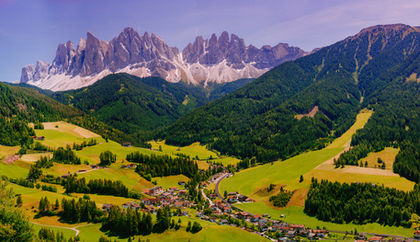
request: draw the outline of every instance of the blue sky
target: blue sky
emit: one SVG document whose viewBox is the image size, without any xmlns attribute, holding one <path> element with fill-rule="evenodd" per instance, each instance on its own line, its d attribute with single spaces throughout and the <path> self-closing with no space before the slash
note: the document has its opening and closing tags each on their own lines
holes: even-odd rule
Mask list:
<svg viewBox="0 0 420 242">
<path fill-rule="evenodd" d="M 259 47 L 265 44 L 273 45 L 283 42 L 309 50 L 331 44 L 357 32 L 364 27 L 379 24 L 402 23 L 420 27 L 420 1 L 416 0 L 260 0 L 166 0 L 45 0 L 0 0 L 0 81 L 13 81 L 19 79 L 21 68 L 28 64 L 35 64 L 37 60 L 43 60 L 50 63 L 54 57 L 57 45 L 70 40 L 77 43 L 81 37 L 85 38 L 87 31 L 91 31 L 99 38 L 108 41 L 119 34 L 123 28 L 129 26 L 141 33 L 146 31 L 156 33 L 170 45 L 182 49 L 198 35 L 208 37 L 212 33 L 220 34 L 224 30 L 244 38 L 246 43 Z"/>
</svg>

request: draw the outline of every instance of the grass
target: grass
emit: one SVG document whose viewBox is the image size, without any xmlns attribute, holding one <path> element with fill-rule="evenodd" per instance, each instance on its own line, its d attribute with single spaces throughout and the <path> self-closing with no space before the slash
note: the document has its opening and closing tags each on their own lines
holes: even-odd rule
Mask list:
<svg viewBox="0 0 420 242">
<path fill-rule="evenodd" d="M 4 158 L 8 156 L 14 155 L 15 154 L 19 151 L 20 147 L 18 146 L 6 146 L 0 145 L 0 161 Z"/>
<path fill-rule="evenodd" d="M 71 238 L 75 236 L 76 232 L 70 229 L 62 228 L 53 227 L 46 225 L 41 225 L 43 226 L 36 224 L 32 224 L 33 231 L 35 232 L 35 235 L 38 235 L 39 230 L 44 227 L 45 227 L 55 232 L 56 233 L 58 232 L 63 233 L 64 237 L 67 239 Z"/>
<path fill-rule="evenodd" d="M 225 166 L 231 165 L 235 165 L 240 162 L 240 159 L 234 157 L 222 156 L 222 157 L 212 160 L 212 162 L 221 163 Z"/>
<path fill-rule="evenodd" d="M 116 142 L 112 141 L 105 142 L 102 138 L 98 138 L 98 144 L 93 146 L 87 147 L 80 151 L 77 151 L 76 154 L 83 160 L 87 160 L 90 164 L 95 164 L 100 162 L 99 157 L 100 153 L 104 152 L 109 150 L 114 153 L 117 157 L 117 161 L 120 161 L 126 158 L 129 153 L 132 153 L 137 151 L 141 153 L 149 155 L 153 154 L 160 155 L 165 155 L 161 152 L 155 151 L 149 149 L 136 147 L 125 147 Z"/>
<path fill-rule="evenodd" d="M 130 169 L 124 169 L 118 168 L 121 164 L 122 163 L 115 164 L 109 168 L 105 169 L 100 169 L 94 170 L 90 172 L 77 174 L 80 177 L 84 177 L 88 180 L 95 179 L 102 179 L 119 180 L 130 189 L 134 189 L 140 191 L 153 187 L 154 185 L 146 180 L 135 172 L 134 170 Z"/>
<path fill-rule="evenodd" d="M 74 136 L 81 138 L 97 138 L 101 136 L 86 129 L 80 127 L 76 125 L 72 124 L 63 121 L 59 121 L 57 122 L 47 122 L 43 123 L 44 127 L 44 130 L 55 130 L 71 134 Z"/>
<path fill-rule="evenodd" d="M 379 185 L 383 184 L 388 187 L 399 189 L 399 190 L 410 191 L 413 189 L 415 183 L 404 178 L 397 176 L 391 176 L 373 175 L 367 174 L 345 173 L 339 170 L 342 169 L 330 170 L 320 170 L 316 169 L 304 175 L 304 179 L 309 181 L 313 177 L 320 179 L 325 179 L 331 181 L 336 181 L 342 183 L 363 182 L 379 184 Z M 365 167 L 360 169 L 366 169 Z"/>
<path fill-rule="evenodd" d="M 28 162 L 35 162 L 39 160 L 42 156 L 51 158 L 52 157 L 52 153 L 37 153 L 33 154 L 27 154 L 23 155 L 20 159 L 23 161 Z"/>
<path fill-rule="evenodd" d="M 363 164 L 368 163 L 368 167 L 372 167 L 375 168 L 381 165 L 383 165 L 378 163 L 377 164 L 378 158 L 381 158 L 384 163 L 387 170 L 392 170 L 393 164 L 395 160 L 395 158 L 399 151 L 399 149 L 391 147 L 387 147 L 383 150 L 378 152 L 373 152 L 369 153 L 367 157 L 361 159 L 358 163 L 362 162 Z"/>
<path fill-rule="evenodd" d="M 197 142 L 185 147 L 178 147 L 165 144 L 165 141 L 151 141 L 149 142 L 152 146 L 152 149 L 159 150 L 159 146 L 161 148 L 162 152 L 175 155 L 175 154 L 180 153 L 184 154 L 191 157 L 192 158 L 196 158 L 197 156 L 199 160 L 205 160 L 210 158 L 214 158 L 218 157 L 218 154 L 214 152 L 209 150 L 203 145 Z"/>
<path fill-rule="evenodd" d="M 10 178 L 25 178 L 27 175 L 29 170 L 26 168 L 21 167 L 15 164 L 16 162 L 12 164 L 6 164 L 2 162 L 0 162 L 0 175 L 4 175 Z"/>
<path fill-rule="evenodd" d="M 356 130 L 362 128 L 372 114 L 372 112 L 364 111 L 357 115 L 357 119 L 354 125 L 340 137 L 336 139 L 329 145 L 325 148 L 321 150 L 307 152 L 283 161 L 274 162 L 244 170 L 221 182 L 221 191 L 237 191 L 245 195 L 252 195 L 265 185 L 271 184 L 279 184 L 286 185 L 289 190 L 293 190 L 299 188 L 306 187 L 308 184 L 299 183 L 299 176 L 307 173 L 319 165 L 335 156 L 341 152 L 349 141 Z"/>
<path fill-rule="evenodd" d="M 237 241 L 239 237 L 240 240 L 245 242 L 250 241 L 268 241 L 259 235 L 258 235 L 241 230 L 241 229 L 225 225 L 223 226 L 218 225 L 195 218 L 181 217 L 181 227 L 178 231 L 170 230 L 160 234 L 151 234 L 147 236 L 136 236 L 134 241 L 139 239 L 143 240 L 158 241 L 207 241 L 211 242 L 216 241 Z M 82 241 L 98 241 L 101 235 L 105 236 L 106 234 L 100 231 L 101 224 L 96 224 L 92 225 L 88 225 L 78 228 L 80 231 L 80 237 Z M 199 233 L 193 234 L 185 231 L 188 221 L 197 221 L 202 225 L 203 229 Z M 110 239 L 120 241 L 127 241 L 127 239 L 123 239 L 116 237 L 110 237 Z M 179 217 L 174 217 L 175 221 L 177 221 Z"/>
<path fill-rule="evenodd" d="M 370 111 L 364 110 L 357 115 L 357 119 L 353 126 L 340 137 L 336 139 L 324 149 L 316 151 L 312 151 L 301 154 L 286 160 L 263 165 L 244 170 L 222 181 L 219 188 L 221 192 L 228 191 L 237 191 L 242 194 L 247 195 L 254 199 L 257 202 L 251 203 L 239 204 L 238 207 L 252 213 L 259 214 L 267 213 L 275 218 L 279 218 L 281 214 L 285 214 L 287 222 L 304 224 L 311 227 L 324 226 L 331 230 L 349 231 L 356 228 L 360 231 L 370 231 L 380 233 L 394 234 L 412 236 L 412 230 L 399 227 L 392 227 L 382 226 L 378 224 L 358 225 L 342 225 L 320 221 L 313 217 L 309 217 L 303 213 L 304 199 L 312 177 L 316 177 L 320 179 L 328 179 L 333 181 L 348 182 L 369 182 L 379 184 L 383 184 L 403 190 L 411 190 L 415 184 L 405 179 L 395 176 L 387 176 L 363 174 L 344 173 L 331 167 L 325 170 L 318 169 L 319 166 L 326 166 L 322 163 L 328 163 L 350 145 L 350 141 L 352 136 L 356 131 L 364 126 L 372 114 Z M 276 184 L 285 185 L 287 189 L 297 191 L 286 208 L 281 209 L 273 206 L 269 203 L 268 199 L 271 194 L 267 194 L 262 191 L 270 184 Z M 304 176 L 304 181 L 299 183 L 300 174 Z"/>
<path fill-rule="evenodd" d="M 162 188 L 167 189 L 171 187 L 177 187 L 178 189 L 182 189 L 185 187 L 178 185 L 179 180 L 180 181 L 188 182 L 190 179 L 187 177 L 183 175 L 173 175 L 175 176 L 160 177 L 156 177 L 152 178 L 152 181 L 156 181 L 158 186 L 162 186 Z"/>
<path fill-rule="evenodd" d="M 258 191 L 262 187 L 269 184 L 278 184 L 287 185 L 288 189 L 295 189 L 303 186 L 299 182 L 299 176 L 308 172 L 324 161 L 332 157 L 340 151 L 340 148 L 334 148 L 332 149 L 327 149 L 304 153 L 284 161 L 280 161 L 259 166 L 244 170 L 221 182 L 220 190 L 235 191 L 245 195 L 251 195 Z"/>
</svg>

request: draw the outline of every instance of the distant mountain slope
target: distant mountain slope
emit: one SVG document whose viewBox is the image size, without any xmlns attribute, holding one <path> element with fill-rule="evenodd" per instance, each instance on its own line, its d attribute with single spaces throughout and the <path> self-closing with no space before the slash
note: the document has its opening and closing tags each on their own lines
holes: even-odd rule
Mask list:
<svg viewBox="0 0 420 242">
<path fill-rule="evenodd" d="M 393 168 L 394 172 L 399 173 L 400 175 L 418 183 L 420 182 L 420 75 L 420 51 L 417 50 L 400 64 L 379 76 L 374 83 L 376 88 L 370 96 L 366 97 L 366 101 L 363 106 L 376 110 L 364 128 L 355 135 L 352 140 L 352 149 L 342 155 L 338 160 L 338 164 L 344 164 L 359 165 L 358 163 L 361 158 L 366 157 L 369 152 L 376 152 L 384 149 L 384 147 L 399 147 L 400 151 L 396 158 Z M 377 88 L 378 82 L 382 88 Z"/>
<path fill-rule="evenodd" d="M 182 83 L 169 83 L 158 77 L 139 78 L 125 73 L 108 75 L 91 86 L 84 88 L 70 91 L 53 93 L 52 96 L 63 103 L 71 105 L 91 114 L 100 120 L 115 128 L 131 134 L 138 133 L 143 133 L 171 123 L 192 110 L 207 103 L 211 100 L 219 97 L 225 93 L 228 93 L 247 83 L 252 80 L 241 80 L 230 83 L 228 87 L 224 87 L 228 84 L 214 84 L 212 89 L 205 89 L 195 86 Z"/>
<path fill-rule="evenodd" d="M 296 59 L 306 54 L 302 49 L 282 43 L 273 46 L 265 45 L 260 48 L 245 44 L 244 40 L 233 34 L 229 35 L 225 30 L 218 38 L 214 33 L 208 40 L 198 36 L 193 43 L 189 44 L 181 51 L 174 47 L 168 46 L 161 38 L 154 34 L 145 33 L 141 35 L 131 28 L 125 28 L 120 34 L 109 42 L 98 39 L 89 31 L 85 40 L 82 38 L 76 47 L 71 41 L 59 45 L 56 52 L 56 56 L 51 65 L 39 60 L 35 66 L 31 65 L 23 67 L 20 82 L 55 91 L 77 89 L 91 85 L 101 78 L 113 73 L 125 72 L 139 77 L 158 76 L 170 82 L 183 82 L 196 85 L 206 85 L 210 83 L 224 83 L 243 78 L 255 78 L 277 65 L 284 62 Z"/>
<path fill-rule="evenodd" d="M 321 49 L 314 53 L 294 61 L 285 63 L 269 71 L 253 82 L 238 90 L 183 117 L 157 136 L 172 144 L 183 145 L 198 141 L 205 143 L 224 153 L 246 157 L 256 157 L 259 162 L 266 162 L 279 158 L 285 158 L 303 151 L 321 147 L 332 138 L 338 136 L 351 125 L 357 112 L 361 107 L 360 100 L 364 97 L 365 101 L 370 101 L 370 97 L 394 79 L 376 79 L 382 75 L 388 76 L 387 72 L 419 51 L 420 32 L 417 28 L 401 24 L 372 26 L 363 30 L 359 33 L 335 44 Z M 305 117 L 298 120 L 295 115 L 309 113 L 316 105 L 319 111 L 313 118 Z"/>
<path fill-rule="evenodd" d="M 51 98 L 41 94 L 37 91 L 30 88 L 26 88 L 0 83 L 0 115 L 6 117 L 15 117 L 29 121 L 47 121 L 58 120 L 71 117 L 82 115 L 82 112 L 73 108 L 62 104 Z"/>
<path fill-rule="evenodd" d="M 126 134 L 99 121 L 78 109 L 61 103 L 43 94 L 38 90 L 31 87 L 24 87 L 2 83 L 0 83 L 0 144 L 9 145 L 21 145 L 27 143 L 30 135 L 33 135 L 27 125 L 28 122 L 42 122 L 64 120 L 71 122 L 98 133 L 108 138 L 122 143 L 128 141 L 136 145 L 145 146 L 142 141 Z"/>
</svg>

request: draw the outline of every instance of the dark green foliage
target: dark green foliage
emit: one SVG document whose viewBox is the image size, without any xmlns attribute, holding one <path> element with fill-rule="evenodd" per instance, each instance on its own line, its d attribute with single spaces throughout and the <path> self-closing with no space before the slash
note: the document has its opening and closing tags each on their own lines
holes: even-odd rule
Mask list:
<svg viewBox="0 0 420 242">
<path fill-rule="evenodd" d="M 195 220 L 190 230 L 190 232 L 194 234 L 195 233 L 199 232 L 202 228 L 202 226 L 197 222 Z"/>
<path fill-rule="evenodd" d="M 239 80 L 231 83 L 223 84 L 214 84 L 206 88 L 182 83 L 170 83 L 160 78 L 156 77 L 139 78 L 125 73 L 108 75 L 91 86 L 76 90 L 48 94 L 56 99 L 66 104 L 70 104 L 94 116 L 99 120 L 115 128 L 129 134 L 142 142 L 146 140 L 144 136 L 149 134 L 151 129 L 159 128 L 163 125 L 169 124 L 195 108 L 215 99 L 240 87 L 251 81 L 250 79 Z M 122 140 L 121 142 L 128 141 L 133 143 L 132 140 Z"/>
<path fill-rule="evenodd" d="M 16 201 L 16 205 L 17 207 L 21 207 L 23 202 L 22 199 L 21 195 L 18 195 Z"/>
<path fill-rule="evenodd" d="M 397 226 L 411 227 L 411 213 L 420 213 L 420 191 L 418 185 L 412 192 L 406 192 L 369 183 L 361 183 L 343 184 L 335 183 L 323 180 L 319 183 L 315 178 L 312 183 L 305 204 L 304 212 L 311 216 L 315 216 L 320 220 L 338 223 L 348 223 L 352 222 L 358 224 L 373 223 L 377 223 L 390 226 L 394 225 Z"/>
<path fill-rule="evenodd" d="M 33 188 L 35 187 L 33 182 L 30 181 L 26 179 L 22 178 L 19 178 L 15 179 L 11 178 L 8 180 L 12 183 L 22 186 L 26 187 Z"/>
<path fill-rule="evenodd" d="M 38 217 L 45 216 L 49 216 L 53 215 L 53 214 L 51 210 L 51 206 L 49 201 L 47 197 L 42 197 L 39 203 L 38 209 L 38 213 L 37 215 Z"/>
<path fill-rule="evenodd" d="M 79 200 L 71 199 L 73 200 L 62 199 L 61 206 L 63 210 L 60 215 L 62 220 L 68 223 L 93 222 L 98 223 L 104 213 L 99 209 L 97 207 L 95 202 L 86 200 L 79 198 Z"/>
<path fill-rule="evenodd" d="M 80 144 L 73 143 L 72 149 L 78 151 L 82 150 L 83 148 L 93 146 L 97 144 L 97 143 L 96 139 L 90 139 L 88 142 L 84 141 Z"/>
<path fill-rule="evenodd" d="M 47 157 L 41 156 L 39 160 L 35 163 L 35 166 L 38 168 L 49 168 L 53 166 L 53 161 L 51 160 Z"/>
<path fill-rule="evenodd" d="M 0 223 L 2 228 L 0 235 L 0 241 L 18 241 L 27 242 L 32 241 L 33 231 L 31 226 L 28 220 L 20 209 L 14 207 L 14 195 L 7 187 L 6 189 L 7 182 L 1 180 L 0 185 Z"/>
<path fill-rule="evenodd" d="M 35 135 L 34 131 L 28 127 L 27 123 L 23 121 L 16 118 L 12 118 L 10 119 L 0 116 L 0 144 L 4 145 L 13 146 L 19 145 L 28 147 L 33 141 L 30 137 L 31 136 Z"/>
<path fill-rule="evenodd" d="M 41 123 L 35 123 L 34 125 L 34 129 L 44 130 L 42 129 L 44 129 L 44 125 Z"/>
<path fill-rule="evenodd" d="M 36 165 L 31 165 L 27 178 L 35 181 L 39 179 L 42 175 L 42 171 L 41 168 L 40 168 L 35 164 Z"/>
<path fill-rule="evenodd" d="M 63 180 L 62 178 L 57 176 L 57 177 L 54 176 L 50 174 L 48 174 L 44 175 L 41 179 L 41 181 L 47 183 L 60 185 L 63 184 Z"/>
<path fill-rule="evenodd" d="M 123 237 L 138 235 L 147 235 L 156 232 L 160 233 L 169 228 L 170 222 L 169 212 L 167 208 L 162 208 L 158 210 L 156 223 L 153 223 L 152 216 L 148 213 L 142 213 L 137 210 L 131 209 L 127 209 L 125 210 L 113 205 L 110 210 L 106 219 L 103 221 L 101 229 L 103 231 L 109 231 L 113 235 L 117 235 Z"/>
<path fill-rule="evenodd" d="M 0 83 L 0 116 L 7 117 L 15 116 L 20 120 L 26 120 L 30 122 L 39 123 L 43 121 L 57 121 L 66 118 L 81 115 L 81 112 L 71 107 L 62 104 L 46 96 L 41 94 L 35 89 L 19 87 L 3 83 Z"/>
<path fill-rule="evenodd" d="M 116 155 L 114 154 L 110 151 L 105 151 L 100 154 L 100 163 L 99 165 L 103 166 L 107 166 L 111 165 L 111 164 L 116 162 Z"/>
<path fill-rule="evenodd" d="M 212 101 L 216 100 L 242 87 L 255 80 L 256 79 L 249 79 L 245 78 L 243 79 L 239 79 L 235 81 L 222 84 L 218 84 L 210 83 L 208 84 L 207 89 L 210 89 L 209 100 Z"/>
<path fill-rule="evenodd" d="M 56 150 L 54 151 L 53 156 L 51 160 L 58 163 L 71 164 L 81 164 L 81 162 L 80 158 L 76 156 L 75 152 L 71 150 L 69 146 L 66 148 L 60 147 Z"/>
<path fill-rule="evenodd" d="M 142 147 L 150 148 L 150 145 L 146 143 L 144 137 L 139 136 L 135 135 L 129 135 L 102 122 L 97 120 L 96 118 L 88 115 L 84 115 L 82 116 L 74 117 L 68 120 L 70 122 L 76 125 L 80 126 L 101 135 L 108 143 L 108 138 L 119 143 L 129 142 L 135 145 Z"/>
<path fill-rule="evenodd" d="M 65 193 L 87 193 L 105 195 L 110 195 L 124 197 L 128 197 L 129 193 L 128 192 L 128 188 L 120 181 L 115 181 L 104 179 L 96 179 L 90 180 L 87 184 L 85 178 L 79 179 L 74 175 L 67 178 L 64 188 L 66 189 Z"/>
<path fill-rule="evenodd" d="M 48 97 L 41 94 L 37 91 L 29 88 L 25 88 L 9 85 L 4 83 L 0 83 L 0 144 L 12 146 L 19 145 L 29 147 L 33 140 L 29 137 L 34 135 L 34 131 L 28 127 L 27 122 L 34 122 L 36 125 L 43 121 L 54 121 L 79 115 L 81 114 L 81 112 L 71 107 L 66 106 Z"/>
<path fill-rule="evenodd" d="M 135 153 L 128 154 L 126 158 L 127 162 L 137 163 L 136 172 L 142 176 L 147 177 L 149 173 L 153 177 L 159 177 L 173 175 L 177 175 L 182 174 L 190 178 L 198 173 L 198 164 L 187 157 L 176 157 L 174 158 L 167 155 L 163 156 L 153 155 L 145 155 L 139 152 L 133 152 Z"/>
<path fill-rule="evenodd" d="M 168 229 L 169 229 L 170 221 L 170 211 L 168 207 L 165 207 L 161 209 L 158 209 L 156 217 L 156 222 L 153 227 L 153 232 L 156 233 L 162 233 Z"/>
<path fill-rule="evenodd" d="M 124 132 L 133 134 L 140 130 L 149 130 L 171 122 L 198 105 L 197 99 L 192 92 L 182 87 L 178 84 L 169 83 L 162 79 L 157 77 L 140 78 L 123 73 L 110 75 L 98 81 L 94 84 L 88 87 L 77 90 L 54 94 L 56 98 L 65 103 L 72 104 L 87 113 L 91 113 L 100 120 L 111 126 Z M 187 98 L 191 99 L 185 106 L 181 103 Z"/>
<path fill-rule="evenodd" d="M 54 231 L 48 228 L 44 227 L 43 227 L 39 230 L 38 235 L 38 240 L 36 241 L 47 242 L 67 242 L 67 241 L 64 237 L 64 236 L 63 232 L 58 232 L 54 233 Z"/>
<path fill-rule="evenodd" d="M 49 150 L 49 148 L 47 146 L 43 145 L 39 142 L 35 142 L 33 148 L 34 151 L 38 151 L 45 152 Z"/>
<path fill-rule="evenodd" d="M 419 150 L 420 138 L 420 84 L 415 82 L 407 82 L 407 77 L 413 73 L 420 73 L 420 50 L 405 61 L 381 76 L 374 82 L 370 84 L 374 86 L 376 82 L 380 82 L 385 86 L 381 89 L 373 92 L 370 96 L 366 97 L 366 101 L 365 106 L 374 110 L 375 112 L 362 130 L 358 131 L 352 140 L 352 149 L 342 154 L 338 160 L 339 164 L 357 165 L 358 160 L 366 156 L 370 152 L 377 152 L 387 147 L 399 147 L 400 151 L 396 158 L 393 169 L 397 173 L 415 182 L 419 182 L 420 176 Z"/>
<path fill-rule="evenodd" d="M 269 200 L 269 201 L 273 203 L 274 206 L 279 207 L 285 207 L 289 201 L 293 194 L 293 192 L 291 191 L 284 190 L 282 186 L 280 192 L 276 195 L 270 197 Z"/>
<path fill-rule="evenodd" d="M 42 185 L 41 188 L 43 191 L 46 191 L 55 192 L 56 194 L 57 190 L 56 186 L 48 185 Z"/>
</svg>

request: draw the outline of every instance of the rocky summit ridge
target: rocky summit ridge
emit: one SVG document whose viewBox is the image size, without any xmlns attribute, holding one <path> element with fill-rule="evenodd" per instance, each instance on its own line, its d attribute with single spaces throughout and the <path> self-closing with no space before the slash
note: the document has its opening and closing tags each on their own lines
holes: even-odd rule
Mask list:
<svg viewBox="0 0 420 242">
<path fill-rule="evenodd" d="M 145 32 L 142 36 L 132 28 L 127 27 L 119 35 L 108 42 L 98 39 L 92 32 L 87 33 L 86 39 L 82 38 L 77 45 L 69 41 L 64 44 L 59 44 L 56 52 L 56 56 L 51 64 L 39 60 L 36 65 L 28 65 L 22 69 L 20 82 L 30 84 L 45 89 L 56 91 L 75 89 L 91 85 L 108 74 L 120 72 L 124 72 L 141 77 L 158 76 L 170 82 L 177 82 L 182 81 L 192 84 L 201 84 L 206 85 L 210 82 L 222 83 L 244 78 L 256 78 L 275 66 L 287 61 L 296 59 L 306 54 L 303 50 L 297 47 L 292 47 L 284 43 L 280 43 L 275 46 L 264 45 L 260 48 L 250 45 L 246 45 L 243 39 L 234 34 L 229 35 L 225 30 L 219 37 L 214 34 L 208 39 L 198 36 L 193 43 L 189 43 L 181 52 L 175 47 L 170 47 L 157 34 Z"/>
</svg>

